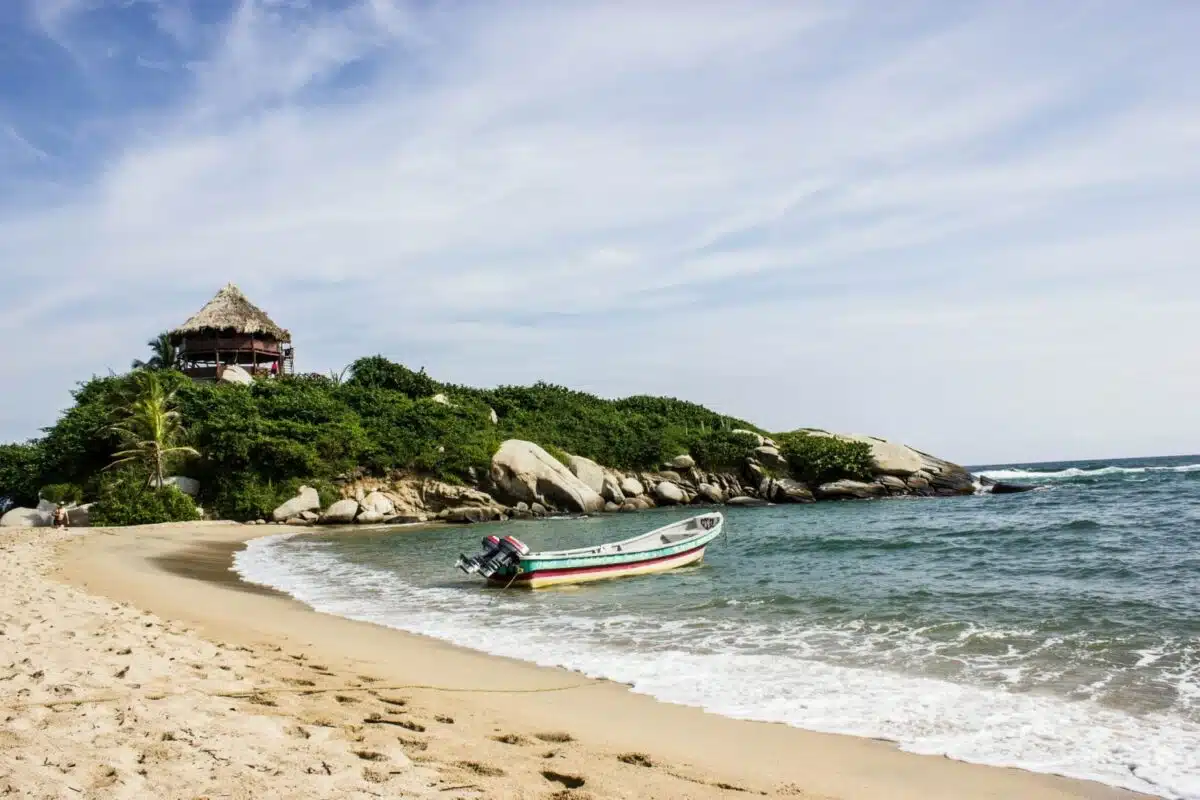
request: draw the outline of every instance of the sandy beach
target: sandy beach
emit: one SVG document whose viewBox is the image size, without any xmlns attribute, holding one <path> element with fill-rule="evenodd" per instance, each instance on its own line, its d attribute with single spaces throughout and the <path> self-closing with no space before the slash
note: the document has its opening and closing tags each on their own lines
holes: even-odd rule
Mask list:
<svg viewBox="0 0 1200 800">
<path fill-rule="evenodd" d="M 774 797 L 908 800 L 1128 798 L 1139 796 L 1093 783 L 904 753 L 885 742 L 801 731 L 787 726 L 732 720 L 636 694 L 621 685 L 469 651 L 403 632 L 317 613 L 286 596 L 241 582 L 229 568 L 233 554 L 250 538 L 280 531 L 218 522 L 70 532 L 19 530 L 0 533 L 0 795 L 13 797 L 176 798 L 312 797 L 663 798 Z"/>
</svg>

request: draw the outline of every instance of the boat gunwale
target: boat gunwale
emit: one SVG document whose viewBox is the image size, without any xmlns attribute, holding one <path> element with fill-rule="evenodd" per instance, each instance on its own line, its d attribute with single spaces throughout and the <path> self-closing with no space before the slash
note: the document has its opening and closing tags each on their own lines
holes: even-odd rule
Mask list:
<svg viewBox="0 0 1200 800">
<path fill-rule="evenodd" d="M 615 556 L 634 556 L 651 553 L 689 543 L 711 533 L 715 533 L 711 540 L 723 530 L 725 520 L 722 512 L 709 512 L 683 519 L 626 539 L 613 542 L 605 542 L 598 546 L 579 548 L 568 550 L 531 552 L 521 557 L 520 561 L 549 561 L 570 559 L 607 558 Z M 619 551 L 597 552 L 604 547 L 618 547 L 657 535 L 661 535 L 665 531 L 692 521 L 711 517 L 717 518 L 717 524 L 709 529 L 702 529 L 692 536 L 645 550 L 623 552 Z"/>
</svg>

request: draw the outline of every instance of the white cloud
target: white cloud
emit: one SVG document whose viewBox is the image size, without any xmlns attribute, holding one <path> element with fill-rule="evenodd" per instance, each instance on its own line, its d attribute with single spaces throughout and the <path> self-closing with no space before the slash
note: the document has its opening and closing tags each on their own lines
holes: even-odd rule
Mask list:
<svg viewBox="0 0 1200 800">
<path fill-rule="evenodd" d="M 302 368 L 324 370 L 378 350 L 459 382 L 553 380 L 610 395 L 650 391 L 697 399 L 776 427 L 815 424 L 891 435 L 966 461 L 1068 457 L 1200 448 L 1189 400 L 1200 388 L 1180 346 L 1200 285 L 1194 266 L 1200 108 L 1182 76 L 1197 65 L 1179 21 L 1138 16 L 1120 26 L 1097 10 L 1062 20 L 1035 6 L 963 6 L 957 17 L 834 3 L 683 7 L 600 3 L 424 11 L 386 0 L 361 1 L 335 13 L 248 0 L 229 13 L 219 40 L 193 63 L 194 83 L 147 124 L 144 119 L 68 204 L 0 216 L 0 259 L 13 267 L 19 309 L 0 319 L 0 336 L 20 336 L 51 317 L 79 344 L 48 369 L 17 357 L 0 358 L 36 398 L 0 425 L 0 434 L 17 437 L 50 420 L 41 403 L 66 391 L 62 371 L 125 365 L 149 335 L 189 314 L 226 280 L 235 280 L 295 332 Z M 161 24 L 176 41 L 200 42 L 194 19 Z M 60 291 L 45 297 L 37 288 L 43 275 L 56 275 Z"/>
</svg>

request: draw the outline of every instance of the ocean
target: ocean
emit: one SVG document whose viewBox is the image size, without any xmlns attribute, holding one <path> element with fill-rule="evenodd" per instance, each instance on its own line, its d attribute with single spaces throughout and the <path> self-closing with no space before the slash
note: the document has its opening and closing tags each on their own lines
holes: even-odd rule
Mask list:
<svg viewBox="0 0 1200 800">
<path fill-rule="evenodd" d="M 1169 798 L 1200 800 L 1200 456 L 976 467 L 974 474 L 1045 487 L 1030 493 L 945 499 L 900 499 L 726 510 L 727 536 L 711 545 L 703 565 L 675 572 L 531 593 L 487 589 L 453 568 L 459 552 L 475 553 L 483 536 L 495 532 L 515 535 L 536 549 L 563 548 L 623 538 L 696 512 L 679 510 L 381 534 L 356 529 L 258 539 L 236 558 L 235 568 L 247 579 L 283 590 L 321 611 L 437 637 L 456 644 L 632 684 L 633 690 L 731 717 L 787 723 L 801 728 L 889 739 L 905 750 L 1095 780 Z"/>
</svg>

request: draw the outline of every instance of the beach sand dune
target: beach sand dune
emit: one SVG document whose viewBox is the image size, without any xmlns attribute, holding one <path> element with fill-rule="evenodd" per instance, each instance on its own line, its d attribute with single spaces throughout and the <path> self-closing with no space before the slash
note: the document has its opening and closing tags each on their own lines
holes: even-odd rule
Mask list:
<svg viewBox="0 0 1200 800">
<path fill-rule="evenodd" d="M 782 726 L 731 720 L 655 701 L 615 684 L 468 651 L 402 632 L 324 615 L 267 589 L 241 583 L 229 569 L 232 553 L 259 530 L 241 525 L 210 523 L 68 533 L 18 529 L 0 537 L 0 796 L 47 798 L 357 798 L 361 797 L 584 798 L 955 798 L 1125 798 L 1135 796 L 1096 784 L 901 753 L 887 743 L 810 733 Z"/>
</svg>

